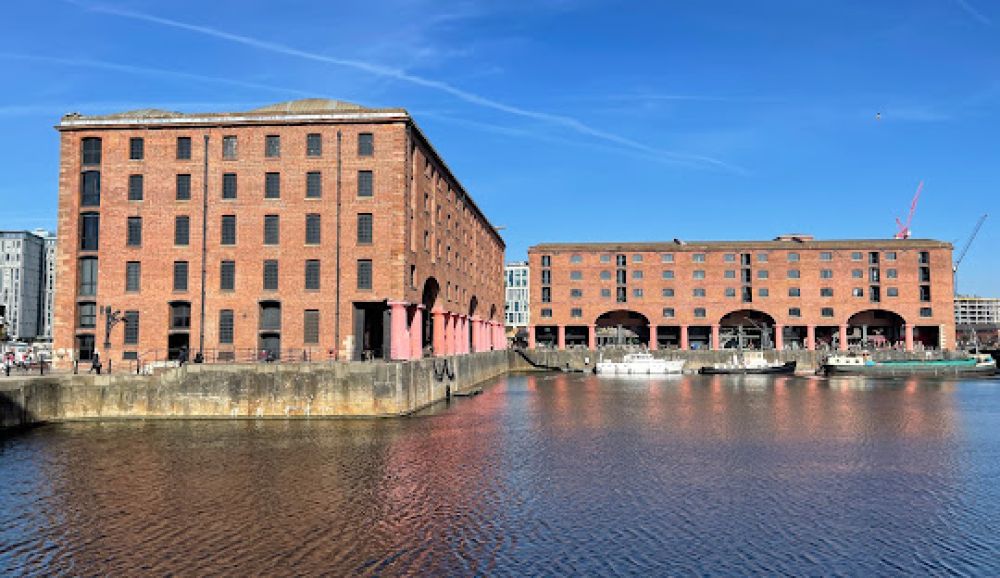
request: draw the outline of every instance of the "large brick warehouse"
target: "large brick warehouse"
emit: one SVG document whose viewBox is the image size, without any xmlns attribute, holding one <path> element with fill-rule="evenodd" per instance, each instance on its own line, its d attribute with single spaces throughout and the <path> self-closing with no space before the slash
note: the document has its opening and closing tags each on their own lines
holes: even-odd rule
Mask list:
<svg viewBox="0 0 1000 578">
<path fill-rule="evenodd" d="M 104 116 L 66 115 L 58 125 L 61 147 L 58 270 L 53 342 L 56 364 L 90 359 L 95 349 L 114 360 L 176 357 L 185 349 L 193 359 L 201 352 L 207 361 L 252 359 L 261 356 L 301 359 L 413 358 L 488 350 L 503 347 L 503 241 L 404 109 L 368 109 L 341 101 L 303 100 L 237 113 L 186 114 L 147 110 Z"/>
<path fill-rule="evenodd" d="M 820 241 L 799 234 L 764 241 L 637 243 L 541 244 L 530 248 L 532 321 L 528 345 L 541 347 L 594 346 L 629 344 L 657 348 L 714 349 L 738 347 L 789 349 L 843 349 L 853 346 L 913 348 L 951 348 L 954 340 L 952 249 L 950 243 L 916 239 Z"/>
</svg>

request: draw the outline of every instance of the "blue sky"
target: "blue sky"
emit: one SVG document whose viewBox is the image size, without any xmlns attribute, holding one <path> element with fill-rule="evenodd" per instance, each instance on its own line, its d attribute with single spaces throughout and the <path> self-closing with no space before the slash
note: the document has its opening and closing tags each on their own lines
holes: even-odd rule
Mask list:
<svg viewBox="0 0 1000 578">
<path fill-rule="evenodd" d="M 402 106 L 410 111 L 494 225 L 505 227 L 509 261 L 525 258 L 527 247 L 538 242 L 697 239 L 766 239 L 785 232 L 805 232 L 820 238 L 891 238 L 920 180 L 926 183 L 912 226 L 915 235 L 963 244 L 980 215 L 993 209 L 1000 186 L 1000 5 L 991 0 L 800 0 L 619 2 L 599 0 L 470 1 L 408 0 L 359 2 L 219 0 L 21 0 L 6 4 L 0 55 L 6 89 L 0 93 L 0 158 L 5 159 L 0 228 L 54 227 L 57 207 L 58 138 L 52 127 L 66 111 L 94 114 L 153 107 L 191 112 L 245 109 L 306 96 L 337 98 L 371 106 Z M 1000 216 L 990 217 L 962 266 L 961 291 L 1000 296 Z"/>
</svg>

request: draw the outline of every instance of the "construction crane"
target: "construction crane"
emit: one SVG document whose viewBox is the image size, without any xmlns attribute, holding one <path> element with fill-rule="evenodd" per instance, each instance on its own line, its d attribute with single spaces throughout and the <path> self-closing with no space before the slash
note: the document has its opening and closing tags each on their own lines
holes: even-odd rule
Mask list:
<svg viewBox="0 0 1000 578">
<path fill-rule="evenodd" d="M 971 234 L 959 254 L 953 265 L 953 284 L 955 295 L 958 296 L 958 288 L 957 273 L 960 266 L 981 228 L 988 216 L 988 214 L 983 214 L 977 222 Z"/>
<path fill-rule="evenodd" d="M 898 216 L 896 219 L 897 229 L 895 236 L 896 239 L 908 239 L 911 235 L 910 227 L 915 211 L 924 183 L 920 180 L 915 194 L 912 200 L 905 225 Z"/>
</svg>

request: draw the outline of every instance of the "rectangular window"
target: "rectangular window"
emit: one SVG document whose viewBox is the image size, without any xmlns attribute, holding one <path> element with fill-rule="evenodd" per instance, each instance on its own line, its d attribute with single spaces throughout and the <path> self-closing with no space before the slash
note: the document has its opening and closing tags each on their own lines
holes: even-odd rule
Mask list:
<svg viewBox="0 0 1000 578">
<path fill-rule="evenodd" d="M 833 277 L 833 271 L 829 269 L 822 269 L 821 272 L 820 277 L 823 279 L 829 279 Z"/>
<path fill-rule="evenodd" d="M 541 317 L 546 318 L 551 318 L 552 316 L 552 309 L 550 308 L 545 308 L 541 309 Z"/>
<path fill-rule="evenodd" d="M 311 213 L 306 215 L 305 232 L 305 243 L 307 244 L 316 245 L 321 243 L 321 218 L 320 214 Z"/>
<path fill-rule="evenodd" d="M 736 277 L 736 271 L 731 269 L 729 270 L 725 270 L 724 273 L 724 278 L 727 279 L 735 279 Z"/>
<path fill-rule="evenodd" d="M 701 279 L 705 279 L 706 275 L 705 271 L 703 270 L 696 270 L 694 271 L 693 272 L 693 279 L 699 280 Z"/>
<path fill-rule="evenodd" d="M 369 170 L 364 171 L 358 171 L 357 180 L 357 193 L 359 197 L 373 197 L 373 172 Z"/>
<path fill-rule="evenodd" d="M 674 255 L 669 253 L 666 253 L 661 255 L 661 262 L 664 263 L 673 263 L 674 261 Z"/>
<path fill-rule="evenodd" d="M 769 274 L 767 270 L 758 270 L 758 274 L 757 275 L 758 279 L 768 279 Z"/>
<path fill-rule="evenodd" d="M 318 171 L 314 171 L 306 173 L 306 198 L 322 198 L 322 173 Z"/>
<path fill-rule="evenodd" d="M 278 245 L 280 242 L 280 216 L 275 214 L 264 215 L 263 245 Z"/>
<path fill-rule="evenodd" d="M 794 317 L 796 318 L 801 317 L 801 312 L 800 308 L 789 308 L 788 311 L 788 316 L 790 317 Z"/>
<path fill-rule="evenodd" d="M 833 308 L 826 307 L 821 309 L 821 315 L 822 317 L 831 318 L 834 316 L 834 312 Z"/>
<path fill-rule="evenodd" d="M 580 298 L 582 298 L 583 294 L 583 293 L 582 289 L 571 289 L 570 292 L 570 297 L 575 299 Z"/>
<path fill-rule="evenodd" d="M 666 318 L 672 318 L 675 316 L 675 312 L 674 308 L 668 308 L 663 308 L 662 311 L 662 316 Z"/>
<path fill-rule="evenodd" d="M 305 263 L 305 290 L 320 290 L 320 260 L 307 260 Z"/>
<path fill-rule="evenodd" d="M 869 281 L 873 283 L 880 283 L 880 269 L 877 267 L 872 267 L 869 271 Z"/>
<path fill-rule="evenodd" d="M 670 298 L 674 297 L 675 293 L 673 288 L 663 288 L 661 292 L 662 297 L 669 298 Z"/>
<path fill-rule="evenodd" d="M 575 254 L 571 256 L 570 261 L 571 263 L 576 264 L 582 263 L 582 256 L 577 254 Z"/>
<path fill-rule="evenodd" d="M 922 250 L 919 254 L 919 263 L 924 265 L 929 264 L 929 252 L 923 251 Z"/>
<path fill-rule="evenodd" d="M 78 320 L 78 328 L 95 328 L 97 315 L 96 307 L 96 303 L 79 303 L 78 310 L 79 315 Z"/>
<path fill-rule="evenodd" d="M 231 291 L 235 290 L 235 261 L 229 260 L 223 260 L 220 264 L 220 290 L 225 291 Z"/>
<path fill-rule="evenodd" d="M 176 174 L 176 194 L 175 196 L 176 200 L 190 200 L 191 196 L 191 174 Z"/>
<path fill-rule="evenodd" d="M 372 289 L 373 280 L 372 279 L 372 261 L 368 259 L 357 260 L 357 289 L 367 290 Z"/>
<path fill-rule="evenodd" d="M 80 234 L 80 249 L 85 251 L 98 250 L 99 246 L 99 229 L 100 217 L 99 213 L 81 213 Z"/>
<path fill-rule="evenodd" d="M 632 259 L 633 263 L 642 263 L 643 261 L 643 256 L 640 254 L 634 254 Z"/>
<path fill-rule="evenodd" d="M 706 316 L 706 310 L 703 308 L 695 308 L 694 311 L 694 317 L 699 318 L 705 318 Z"/>
<path fill-rule="evenodd" d="M 633 270 L 632 277 L 634 279 L 642 279 L 643 277 L 643 271 L 639 270 Z"/>
<path fill-rule="evenodd" d="M 174 244 L 178 246 L 185 246 L 189 245 L 190 237 L 190 220 L 189 216 L 183 215 L 175 217 L 175 233 Z"/>
<path fill-rule="evenodd" d="M 221 215 L 221 245 L 235 245 L 237 240 L 236 215 Z"/>
<path fill-rule="evenodd" d="M 550 267 L 551 265 L 551 256 L 545 255 L 544 254 L 541 258 L 541 266 L 544 267 Z"/>
<path fill-rule="evenodd" d="M 833 289 L 831 288 L 825 287 L 820 289 L 820 296 L 823 297 L 833 297 Z"/>
<path fill-rule="evenodd" d="M 674 271 L 672 270 L 664 270 L 662 273 L 662 278 L 666 280 L 674 279 Z"/>
<path fill-rule="evenodd" d="M 791 297 L 800 297 L 800 288 L 796 287 L 792 287 L 788 289 L 788 296 Z"/>
<path fill-rule="evenodd" d="M 270 259 L 263 262 L 263 290 L 277 290 L 279 282 L 279 265 L 277 260 Z"/>
<path fill-rule="evenodd" d="M 188 261 L 175 261 L 173 265 L 173 287 L 174 291 L 188 291 Z"/>
<path fill-rule="evenodd" d="M 790 262 L 797 262 L 801 259 L 800 258 L 799 254 L 795 252 L 789 252 L 787 255 L 787 260 Z"/>
<path fill-rule="evenodd" d="M 139 292 L 141 289 L 141 263 L 137 261 L 131 261 L 126 263 L 126 275 L 125 288 L 126 292 Z"/>
<path fill-rule="evenodd" d="M 98 259 L 95 257 L 84 257 L 79 259 L 79 287 L 78 294 L 81 296 L 96 296 L 98 275 Z"/>
<path fill-rule="evenodd" d="M 922 302 L 931 302 L 931 289 L 929 285 L 922 285 L 919 289 L 919 300 Z"/>
<path fill-rule="evenodd" d="M 862 253 L 860 252 L 853 252 L 852 251 L 851 256 L 852 261 L 861 261 L 863 257 Z"/>
<path fill-rule="evenodd" d="M 820 260 L 823 261 L 831 261 L 832 259 L 832 253 L 830 252 L 821 252 L 820 255 Z"/>
<path fill-rule="evenodd" d="M 543 303 L 547 303 L 551 302 L 551 287 L 541 287 L 541 300 Z"/>
<path fill-rule="evenodd" d="M 703 288 L 694 288 L 692 293 L 694 297 L 698 298 L 702 298 L 706 296 L 706 290 Z"/>
<path fill-rule="evenodd" d="M 572 308 L 571 311 L 571 317 L 574 318 L 582 318 L 583 313 L 582 312 L 582 308 Z"/>
<path fill-rule="evenodd" d="M 886 272 L 886 277 L 889 279 L 896 279 L 898 274 L 896 269 L 887 269 Z"/>
<path fill-rule="evenodd" d="M 701 253 L 694 253 L 692 256 L 692 261 L 696 263 L 701 263 L 705 262 L 706 258 L 705 254 Z"/>
<path fill-rule="evenodd" d="M 373 243 L 373 215 L 370 213 L 359 213 L 357 219 L 357 240 L 358 244 L 363 244 L 367 245 Z"/>
<path fill-rule="evenodd" d="M 852 296 L 858 298 L 862 297 L 864 296 L 864 292 L 862 288 L 853 288 L 852 291 Z"/>
<path fill-rule="evenodd" d="M 238 190 L 237 186 L 238 182 L 236 173 L 223 173 L 222 199 L 236 199 Z"/>
<path fill-rule="evenodd" d="M 124 322 L 124 345 L 136 345 L 139 341 L 139 312 L 134 310 L 125 311 L 123 318 Z"/>
<path fill-rule="evenodd" d="M 637 298 L 642 298 L 643 296 L 643 289 L 641 288 L 637 288 L 633 289 L 633 296 Z"/>
<path fill-rule="evenodd" d="M 234 340 L 234 313 L 232 309 L 222 309 L 219 314 L 219 344 L 232 344 Z"/>
<path fill-rule="evenodd" d="M 134 174 L 129 176 L 128 185 L 128 200 L 133 201 L 139 201 L 143 200 L 143 196 L 144 182 L 143 175 L 139 174 Z"/>
<path fill-rule="evenodd" d="M 81 173 L 81 206 L 100 206 L 100 180 L 101 175 L 100 171 L 85 171 Z"/>
<path fill-rule="evenodd" d="M 304 310 L 303 331 L 303 342 L 306 344 L 319 344 L 320 315 L 319 310 L 314 309 Z"/>
<path fill-rule="evenodd" d="M 921 283 L 930 283 L 930 268 L 923 266 L 919 268 L 919 273 L 918 278 Z"/>
<path fill-rule="evenodd" d="M 95 137 L 82 138 L 82 165 L 100 165 L 102 161 L 102 139 Z"/>
<path fill-rule="evenodd" d="M 889 287 L 886 292 L 888 297 L 898 297 L 898 288 L 894 287 Z"/>
<path fill-rule="evenodd" d="M 797 269 L 791 269 L 789 270 L 788 271 L 788 276 L 787 274 L 788 279 L 799 279 L 800 277 L 800 271 Z"/>
<path fill-rule="evenodd" d="M 138 247 L 142 245 L 142 217 L 127 217 L 127 246 Z"/>
<path fill-rule="evenodd" d="M 189 137 L 177 137 L 176 144 L 176 160 L 190 160 L 192 156 L 192 139 Z"/>
<path fill-rule="evenodd" d="M 272 172 L 265 173 L 265 191 L 264 198 L 269 199 L 276 199 L 280 198 L 280 173 Z"/>
<path fill-rule="evenodd" d="M 551 270 L 543 270 L 541 273 L 541 282 L 543 285 L 547 285 L 551 284 Z"/>
<path fill-rule="evenodd" d="M 865 272 L 860 269 L 851 269 L 851 277 L 855 279 L 864 279 L 865 277 Z"/>
<path fill-rule="evenodd" d="M 276 158 L 280 157 L 281 142 L 279 135 L 267 135 L 265 138 L 265 158 Z"/>
<path fill-rule="evenodd" d="M 306 144 L 306 154 L 310 157 L 318 157 L 322 156 L 322 138 L 320 133 L 311 133 L 307 135 Z"/>
<path fill-rule="evenodd" d="M 610 263 L 611 259 L 611 256 L 606 254 L 602 254 L 604 255 L 600 255 L 600 262 L 603 263 Z"/>
<path fill-rule="evenodd" d="M 608 281 L 611 280 L 611 272 L 607 270 L 600 271 L 599 278 L 602 280 Z"/>
<path fill-rule="evenodd" d="M 726 287 L 728 288 L 725 288 L 725 297 L 730 298 L 735 298 L 736 294 L 736 292 L 735 288 L 730 287 Z"/>
<path fill-rule="evenodd" d="M 934 316 L 933 315 L 933 313 L 932 308 L 928 307 L 921 307 L 919 313 L 920 317 L 925 317 L 925 318 Z"/>
<path fill-rule="evenodd" d="M 884 258 L 888 261 L 894 261 L 898 258 L 896 252 L 886 252 Z"/>
<path fill-rule="evenodd" d="M 223 136 L 223 158 L 226 160 L 236 160 L 238 157 L 237 136 L 233 135 Z"/>
<path fill-rule="evenodd" d="M 616 272 L 616 280 L 617 284 L 621 285 L 626 284 L 627 280 L 627 274 L 626 270 L 622 269 L 618 269 Z"/>
<path fill-rule="evenodd" d="M 602 298 L 610 298 L 611 294 L 610 289 L 604 288 L 603 290 L 602 288 L 600 293 Z"/>
<path fill-rule="evenodd" d="M 881 302 L 881 290 L 880 286 L 869 286 L 869 294 L 870 302 L 877 303 Z"/>
<path fill-rule="evenodd" d="M 627 302 L 627 289 L 624 287 L 616 287 L 616 302 L 622 303 Z"/>
<path fill-rule="evenodd" d="M 140 137 L 131 137 L 129 143 L 129 156 L 130 160 L 143 160 L 144 156 L 144 139 Z"/>
<path fill-rule="evenodd" d="M 175 302 L 170 304 L 171 311 L 170 320 L 170 329 L 190 329 L 191 313 L 191 307 L 189 302 Z"/>
<path fill-rule="evenodd" d="M 753 303 L 753 287 L 740 287 L 740 299 L 745 303 Z"/>
<path fill-rule="evenodd" d="M 731 253 L 728 253 L 724 254 L 724 262 L 729 263 L 735 263 L 736 259 L 736 255 Z"/>
<path fill-rule="evenodd" d="M 758 257 L 758 262 L 764 263 L 768 262 L 768 254 L 764 253 L 760 253 L 756 256 Z"/>
<path fill-rule="evenodd" d="M 374 152 L 374 137 L 373 133 L 359 133 L 358 138 L 358 156 L 372 156 Z"/>
</svg>

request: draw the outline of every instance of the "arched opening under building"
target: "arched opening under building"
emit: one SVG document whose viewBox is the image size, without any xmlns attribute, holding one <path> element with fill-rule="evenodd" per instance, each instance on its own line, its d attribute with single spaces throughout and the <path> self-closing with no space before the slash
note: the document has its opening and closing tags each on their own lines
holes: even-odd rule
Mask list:
<svg viewBox="0 0 1000 578">
<path fill-rule="evenodd" d="M 775 322 L 773 317 L 761 311 L 752 309 L 743 309 L 729 312 L 720 319 L 719 338 L 721 349 L 735 349 L 739 348 L 755 350 L 764 350 L 773 349 L 775 344 Z"/>
<path fill-rule="evenodd" d="M 914 326 L 914 346 L 918 348 L 928 349 L 943 348 L 941 341 L 941 337 L 940 326 Z"/>
<path fill-rule="evenodd" d="M 353 357 L 355 361 L 390 358 L 391 330 L 391 312 L 385 300 L 376 302 L 353 302 L 354 344 L 354 353 Z"/>
<path fill-rule="evenodd" d="M 421 300 L 421 303 L 424 307 L 422 321 L 422 334 L 421 345 L 424 351 L 431 351 L 433 348 L 433 316 L 432 312 L 436 306 L 440 290 L 440 286 L 437 280 L 433 277 L 429 277 L 424 283 Z"/>
<path fill-rule="evenodd" d="M 535 329 L 536 348 L 556 348 L 558 339 L 558 327 L 550 325 L 538 325 Z"/>
<path fill-rule="evenodd" d="M 847 320 L 847 335 L 848 347 L 859 347 L 865 349 L 882 349 L 891 348 L 900 344 L 905 340 L 904 319 L 899 315 L 889 310 L 877 309 L 871 309 L 855 313 Z"/>
<path fill-rule="evenodd" d="M 602 347 L 634 345 L 649 345 L 649 321 L 645 315 L 631 310 L 612 310 L 604 313 L 597 318 L 595 323 L 596 327 L 595 331 L 597 346 Z"/>
<path fill-rule="evenodd" d="M 467 351 L 471 352 L 475 351 L 475 345 L 473 337 L 474 332 L 471 325 L 473 318 L 477 313 L 478 305 L 478 298 L 474 295 L 470 300 L 468 312 L 468 330 L 464 332 L 466 333 L 465 337 L 467 345 Z"/>
</svg>

